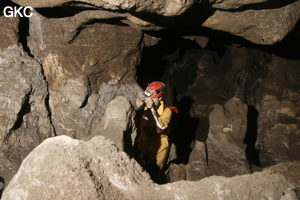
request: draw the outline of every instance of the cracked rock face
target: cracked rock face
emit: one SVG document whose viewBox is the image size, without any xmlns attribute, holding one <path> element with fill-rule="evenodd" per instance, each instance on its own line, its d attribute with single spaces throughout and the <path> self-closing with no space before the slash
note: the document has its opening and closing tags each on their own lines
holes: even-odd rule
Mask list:
<svg viewBox="0 0 300 200">
<path fill-rule="evenodd" d="M 141 39 L 141 33 L 127 26 L 109 24 L 105 23 L 107 19 L 93 21 L 89 18 L 88 13 L 83 12 L 75 16 L 57 19 L 55 18 L 47 18 L 37 13 L 30 19 L 29 30 L 31 37 L 29 41 L 29 46 L 35 58 L 43 63 L 43 68 L 48 85 L 50 94 L 49 105 L 52 112 L 52 122 L 55 124 L 57 135 L 67 135 L 78 138 L 84 138 L 92 132 L 91 128 L 93 124 L 98 124 L 104 112 L 105 106 L 115 97 L 121 95 L 126 96 L 129 98 L 133 97 L 139 89 L 133 78 L 134 67 L 139 59 L 139 42 Z M 50 31 L 53 37 L 47 36 Z M 114 17 L 112 14 L 112 22 L 114 22 Z M 129 39 L 124 40 L 124 37 Z"/>
<path fill-rule="evenodd" d="M 300 122 L 300 111 L 299 107 L 300 103 L 299 86 L 300 80 L 298 75 L 299 73 L 299 60 L 286 60 L 276 56 L 274 56 L 270 69 L 270 71 L 264 80 L 256 95 L 258 100 L 257 107 L 259 112 L 258 119 L 258 133 L 256 147 L 261 151 L 260 158 L 263 166 L 268 166 L 280 162 L 291 160 L 299 160 L 299 140 L 300 130 L 299 126 Z"/>
<path fill-rule="evenodd" d="M 23 50 L 21 46 L 17 44 L 18 39 L 17 35 L 18 19 L 16 18 L 8 19 L 0 16 L 0 22 L 6 26 L 0 37 L 4 41 L 1 45 L 0 58 L 0 72 L 1 80 L 0 84 L 1 94 L 0 98 L 1 104 L 0 112 L 1 116 L 1 126 L 0 130 L 1 150 L 0 156 L 2 161 L 0 165 L 1 171 L 1 175 L 5 180 L 9 180 L 14 173 L 17 167 L 30 151 L 45 139 L 54 135 L 54 130 L 49 117 L 48 102 L 48 96 L 47 85 L 42 70 L 41 65 L 34 59 L 26 54 Z"/>
<path fill-rule="evenodd" d="M 102 9 L 109 10 L 113 12 L 129 12 L 124 22 L 142 30 L 148 30 L 165 29 L 164 27 L 177 27 L 179 31 L 186 27 L 184 23 L 188 24 L 196 29 L 201 26 L 211 29 L 227 32 L 245 39 L 256 44 L 263 44 L 265 45 L 274 44 L 282 40 L 289 32 L 293 30 L 300 17 L 300 2 L 296 1 L 288 3 L 282 3 L 278 2 L 273 4 L 265 0 L 241 1 L 233 1 L 229 0 L 223 1 L 212 1 L 208 2 L 191 0 L 185 1 L 170 0 L 166 1 L 144 1 L 140 0 L 130 1 L 122 1 L 110 0 L 106 1 L 87 0 L 79 2 L 77 6 L 90 7 L 97 9 Z M 36 8 L 40 8 L 70 5 L 76 6 L 76 2 L 67 0 L 46 1 L 22 0 L 14 0 L 15 3 L 24 6 L 30 6 Z M 170 20 L 166 17 L 174 17 L 175 21 Z M 158 16 L 160 19 L 156 21 L 154 16 Z M 148 17 L 142 14 L 150 14 Z M 99 19 L 95 15 L 93 19 Z"/>
</svg>

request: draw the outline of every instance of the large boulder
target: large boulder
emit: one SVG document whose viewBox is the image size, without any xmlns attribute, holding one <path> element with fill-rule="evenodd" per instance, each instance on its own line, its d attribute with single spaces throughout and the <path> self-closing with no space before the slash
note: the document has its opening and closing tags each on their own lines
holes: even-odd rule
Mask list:
<svg viewBox="0 0 300 200">
<path fill-rule="evenodd" d="M 141 168 L 134 160 L 129 158 L 124 152 L 119 151 L 117 147 L 110 141 L 101 136 L 97 136 L 86 142 L 80 140 L 72 139 L 67 136 L 58 136 L 46 140 L 30 153 L 24 160 L 18 172 L 11 181 L 4 191 L 2 198 L 7 200 L 24 199 L 22 200 L 37 199 L 88 199 L 156 199 L 197 199 L 200 197 L 205 200 L 220 199 L 261 199 L 265 198 L 273 200 L 278 199 L 283 199 L 296 200 L 299 196 L 297 189 L 300 185 L 299 180 L 300 175 L 299 170 L 300 162 L 283 163 L 279 165 L 261 172 L 250 175 L 237 176 L 230 178 L 218 176 L 214 176 L 203 179 L 199 181 L 183 181 L 162 185 L 154 184 L 147 173 L 143 172 Z"/>
<path fill-rule="evenodd" d="M 118 96 L 109 103 L 104 114 L 103 118 L 99 124 L 93 124 L 91 135 L 86 138 L 86 140 L 90 139 L 95 136 L 100 135 L 104 136 L 114 142 L 114 143 L 120 150 L 124 151 L 130 155 L 134 154 L 133 153 L 133 148 L 137 132 L 136 133 L 135 116 L 135 112 L 134 108 L 130 102 L 126 98 L 122 96 Z"/>
<path fill-rule="evenodd" d="M 247 113 L 248 109 L 247 105 L 243 103 L 237 98 L 232 98 L 223 106 L 219 105 L 215 105 L 213 110 L 209 116 L 209 121 L 210 125 L 208 137 L 206 142 L 207 146 L 208 162 L 209 169 L 212 174 L 227 176 L 232 176 L 250 173 L 250 167 L 246 155 L 246 144 L 243 143 L 247 128 Z"/>
<path fill-rule="evenodd" d="M 149 177 L 134 160 L 130 160 L 123 151 L 121 153 L 113 143 L 102 136 L 98 136 L 87 142 L 76 140 L 66 136 L 59 136 L 44 141 L 41 145 L 31 152 L 31 155 L 25 159 L 17 174 L 4 191 L 3 198 L 6 199 L 64 199 L 110 199 L 114 197 L 117 199 L 135 199 L 142 198 L 141 192 L 139 186 L 146 186 L 151 184 Z M 31 184 L 28 184 L 29 179 Z"/>
<path fill-rule="evenodd" d="M 300 1 L 296 1 L 292 3 L 287 5 L 283 5 L 279 7 L 271 8 L 267 6 L 260 6 L 259 9 L 250 9 L 257 7 L 255 5 L 249 6 L 244 9 L 238 9 L 230 13 L 230 9 L 226 10 L 222 9 L 218 10 L 201 25 L 215 30 L 219 30 L 231 33 L 233 35 L 239 36 L 243 38 L 256 44 L 260 44 L 267 45 L 274 44 L 282 40 L 289 32 L 293 30 L 297 23 L 300 17 Z"/>
</svg>

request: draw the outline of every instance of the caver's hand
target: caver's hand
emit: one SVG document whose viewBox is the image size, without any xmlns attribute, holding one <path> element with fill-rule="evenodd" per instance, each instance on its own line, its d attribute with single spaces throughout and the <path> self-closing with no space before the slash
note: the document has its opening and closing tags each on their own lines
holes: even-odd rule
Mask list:
<svg viewBox="0 0 300 200">
<path fill-rule="evenodd" d="M 147 97 L 145 100 L 145 105 L 146 103 L 147 108 L 152 108 L 152 107 L 154 103 L 151 97 Z"/>
<path fill-rule="evenodd" d="M 141 107 L 145 102 L 145 95 L 144 94 L 140 94 L 136 100 L 136 103 L 137 107 Z"/>
</svg>

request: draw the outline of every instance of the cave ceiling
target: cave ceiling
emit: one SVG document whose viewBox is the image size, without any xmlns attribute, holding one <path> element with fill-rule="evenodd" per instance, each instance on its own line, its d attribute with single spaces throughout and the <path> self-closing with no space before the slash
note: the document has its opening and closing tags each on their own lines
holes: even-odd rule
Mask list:
<svg viewBox="0 0 300 200">
<path fill-rule="evenodd" d="M 83 0 L 79 1 L 69 0 L 46 0 L 42 1 L 28 0 L 14 0 L 12 1 L 22 6 L 29 6 L 41 10 L 49 8 L 60 7 L 77 7 L 78 12 L 86 10 L 90 11 L 85 13 L 81 25 L 95 19 L 102 18 L 111 18 L 112 14 L 122 22 L 140 30 L 147 31 L 169 30 L 184 36 L 201 36 L 206 31 L 215 30 L 233 35 L 259 45 L 272 45 L 281 41 L 294 30 L 300 17 L 300 1 L 288 0 L 290 1 L 266 0 L 238 0 L 240 1 L 226 0 L 219 1 L 213 0 L 205 1 L 187 0 L 183 1 L 179 0 L 146 0 Z"/>
</svg>

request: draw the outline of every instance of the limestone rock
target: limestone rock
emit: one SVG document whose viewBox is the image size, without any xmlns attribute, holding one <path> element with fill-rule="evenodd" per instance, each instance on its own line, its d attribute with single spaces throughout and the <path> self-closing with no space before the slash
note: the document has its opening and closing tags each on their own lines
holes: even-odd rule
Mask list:
<svg viewBox="0 0 300 200">
<path fill-rule="evenodd" d="M 244 6 L 259 5 L 271 1 L 269 0 L 221 0 L 223 1 L 217 0 L 210 0 L 210 2 L 214 8 L 226 10 L 224 9 L 234 9 L 243 8 Z"/>
<path fill-rule="evenodd" d="M 207 164 L 208 160 L 206 152 L 206 147 L 205 143 L 201 142 L 196 140 L 195 143 L 194 147 L 189 157 L 189 161 L 187 165 L 187 179 L 185 180 L 195 181 L 200 180 L 206 177 L 210 176 L 209 168 L 208 168 Z"/>
<path fill-rule="evenodd" d="M 56 129 L 57 133 L 71 136 L 75 138 L 83 138 L 91 134 L 92 124 L 99 124 L 104 113 L 105 108 L 110 101 L 117 96 L 125 96 L 132 101 L 140 90 L 134 79 L 134 68 L 139 61 L 141 33 L 127 26 L 121 26 L 105 23 L 105 20 L 91 21 L 91 12 L 85 11 L 74 16 L 62 18 L 48 18 L 37 12 L 30 18 L 29 37 L 29 46 L 35 58 L 41 62 L 49 88 L 50 98 L 50 107 L 52 115 L 52 121 Z M 115 15 L 99 11 L 98 15 L 92 15 L 99 17 L 110 17 L 114 22 Z"/>
<path fill-rule="evenodd" d="M 149 1 L 139 0 L 132 1 L 128 0 L 107 0 L 103 1 L 93 0 L 86 0 L 80 1 L 94 6 L 112 10 L 128 10 L 128 11 L 133 9 L 138 12 L 150 12 L 160 14 L 166 16 L 170 16 L 182 14 L 185 11 L 192 6 L 195 0 L 180 1 L 169 0 L 165 1 L 157 1 L 153 0 Z M 51 7 L 60 6 L 73 3 L 72 1 L 68 0 L 47 0 L 43 1 L 25 0 L 12 0 L 17 4 L 25 6 L 31 6 L 36 8 Z"/>
<path fill-rule="evenodd" d="M 260 109 L 260 113 L 258 119 L 258 128 L 259 126 L 258 138 L 256 146 L 260 151 L 260 160 L 262 165 L 266 166 L 284 161 L 296 160 L 300 160 L 299 153 L 299 140 L 295 139 L 300 136 L 300 128 L 299 130 L 300 118 L 296 115 L 299 111 L 298 107 L 292 102 L 286 99 L 280 100 L 276 97 L 272 95 L 265 95 L 263 100 L 261 103 L 262 108 Z"/>
<path fill-rule="evenodd" d="M 174 182 L 184 180 L 193 181 L 197 181 L 209 176 L 210 176 L 210 173 L 207 164 L 206 147 L 205 143 L 196 140 L 192 152 L 190 153 L 189 160 L 187 164 L 180 164 L 172 163 L 169 168 L 169 172 L 168 175 L 170 182 Z"/>
<path fill-rule="evenodd" d="M 244 11 L 230 12 L 228 11 L 218 10 L 202 24 L 202 26 L 217 30 L 228 32 L 234 35 L 239 36 L 257 44 L 263 44 L 265 45 L 274 44 L 283 39 L 295 26 L 298 21 L 300 17 L 300 1 L 296 1 L 290 4 L 283 7 L 276 8 L 272 9 L 265 8 L 256 10 L 252 9 L 248 9 Z"/>
<path fill-rule="evenodd" d="M 245 150 L 246 146 L 243 142 L 246 133 L 247 125 L 247 113 L 248 109 L 246 105 L 236 98 L 232 98 L 223 106 L 219 105 L 215 105 L 213 110 L 209 116 L 209 121 L 210 125 L 208 137 L 206 142 L 207 146 L 208 165 L 209 169 L 212 174 L 227 176 L 232 176 L 250 173 L 250 167 L 248 163 Z"/>
<path fill-rule="evenodd" d="M 299 107 L 300 103 L 299 86 L 300 81 L 299 76 L 299 61 L 289 61 L 273 55 L 273 61 L 270 67 L 270 71 L 261 84 L 256 94 L 257 102 L 256 106 L 259 113 L 257 121 L 258 121 L 258 130 L 256 147 L 260 152 L 261 165 L 267 166 L 284 161 L 300 160 L 299 147 L 299 141 L 300 131 L 299 127 L 300 121 L 299 113 L 300 113 Z"/>
<path fill-rule="evenodd" d="M 186 170 L 187 166 L 183 164 L 181 164 L 171 163 L 168 170 L 168 179 L 170 183 L 176 182 L 178 181 L 187 180 L 187 168 Z"/>
<path fill-rule="evenodd" d="M 0 98 L 1 103 L 0 112 L 1 117 L 0 122 L 0 138 L 1 142 L 0 147 L 0 157 L 1 161 L 0 168 L 0 176 L 4 178 L 7 183 L 10 179 L 11 173 L 15 171 L 21 162 L 33 148 L 40 144 L 43 140 L 54 135 L 54 130 L 51 121 L 48 108 L 48 92 L 40 64 L 35 60 L 27 55 L 20 46 L 14 44 L 5 49 L 0 51 L 0 79 L 1 77 L 0 88 L 1 91 Z"/>
<path fill-rule="evenodd" d="M 127 13 L 134 10 L 135 14 L 127 14 L 128 19 L 123 21 L 140 30 L 157 30 L 172 26 L 179 24 L 179 31 L 189 23 L 192 27 L 198 27 L 200 26 L 222 31 L 241 37 L 253 43 L 267 45 L 274 44 L 282 40 L 288 33 L 294 29 L 300 17 L 300 5 L 299 1 L 287 3 L 278 3 L 275 7 L 270 4 L 263 4 L 268 0 L 231 1 L 233 0 L 217 1 L 213 0 L 209 2 L 191 0 L 183 1 L 174 0 L 162 1 L 149 1 L 137 0 L 133 1 L 125 0 L 108 0 L 104 1 L 90 0 L 86 0 L 78 2 L 67 0 L 49 0 L 45 1 L 23 0 L 12 0 L 16 3 L 23 6 L 30 6 L 36 8 L 49 8 L 63 6 L 85 7 L 88 9 L 99 9 L 111 10 L 121 17 L 125 15 L 116 12 L 121 11 Z M 155 19 L 151 14 L 159 15 L 160 20 Z M 177 17 L 172 20 L 165 17 Z M 95 16 L 94 20 L 98 20 L 98 16 Z M 149 14 L 150 16 L 143 16 Z"/>
<path fill-rule="evenodd" d="M 44 141 L 41 145 L 31 152 L 31 155 L 25 159 L 20 169 L 3 194 L 4 199 L 49 199 L 109 199 L 113 197 L 117 199 L 137 199 L 141 194 L 138 188 L 143 185 L 147 186 L 151 184 L 150 179 L 147 179 L 148 175 L 141 170 L 137 163 L 127 157 L 125 153 L 118 151 L 114 144 L 102 136 L 98 136 L 87 142 L 72 139 L 66 136 L 59 136 Z M 27 184 L 30 179 L 31 185 Z"/>
<path fill-rule="evenodd" d="M 7 18 L 3 16 L 0 16 L 0 25 L 2 30 L 0 33 L 0 38 L 1 50 L 8 48 L 10 46 L 17 44 L 18 42 L 19 37 L 18 36 L 18 29 L 19 19 L 17 18 Z"/>
<path fill-rule="evenodd" d="M 75 199 L 152 199 L 197 199 L 200 195 L 203 200 L 222 199 L 261 199 L 265 198 L 274 200 L 277 199 L 285 199 L 296 200 L 299 196 L 297 189 L 299 186 L 299 171 L 300 163 L 296 162 L 284 163 L 269 169 L 249 175 L 236 176 L 231 178 L 216 176 L 209 177 L 198 181 L 180 181 L 163 185 L 157 185 L 150 181 L 149 175 L 142 171 L 141 167 L 133 160 L 128 157 L 125 153 L 118 150 L 113 143 L 101 136 L 97 136 L 86 142 L 78 140 L 72 139 L 66 136 L 58 136 L 46 140 L 30 153 L 28 157 L 24 160 L 18 172 L 4 191 L 2 198 L 7 200 L 24 199 Z"/>
<path fill-rule="evenodd" d="M 105 112 L 103 118 L 99 124 L 94 124 L 91 131 L 92 135 L 87 138 L 91 138 L 97 135 L 101 135 L 113 141 L 116 146 L 121 150 L 131 155 L 132 156 L 134 143 L 136 135 L 135 122 L 134 117 L 135 119 L 135 111 L 133 107 L 129 101 L 125 97 L 119 96 L 112 100 L 108 105 Z"/>
</svg>

